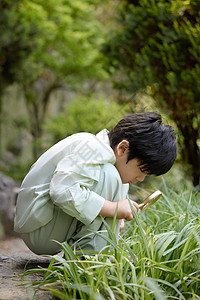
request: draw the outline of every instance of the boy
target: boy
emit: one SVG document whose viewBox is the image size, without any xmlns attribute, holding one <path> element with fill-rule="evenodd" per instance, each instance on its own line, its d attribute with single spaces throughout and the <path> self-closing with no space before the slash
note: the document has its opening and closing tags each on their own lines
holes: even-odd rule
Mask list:
<svg viewBox="0 0 200 300">
<path fill-rule="evenodd" d="M 176 145 L 176 139 L 173 128 L 162 124 L 161 115 L 154 112 L 144 113 L 132 114 L 125 117 L 109 132 L 105 129 L 100 132 L 96 136 L 88 133 L 81 133 L 75 134 L 57 143 L 43 154 L 32 167 L 23 181 L 17 202 L 15 221 L 15 231 L 19 233 L 28 247 L 37 254 L 54 254 L 60 252 L 60 245 L 54 241 L 66 242 L 76 251 L 81 250 L 86 253 L 93 251 L 101 251 L 107 242 L 103 237 L 107 235 L 102 218 L 103 216 L 110 227 L 117 208 L 117 219 L 115 231 L 117 238 L 119 233 L 121 219 L 121 229 L 123 225 L 123 219 L 129 221 L 133 219 L 133 214 L 127 198 L 129 184 L 144 180 L 147 174 L 161 175 L 167 172 L 172 166 L 177 156 Z M 136 213 L 138 210 L 138 203 L 131 201 Z"/>
</svg>

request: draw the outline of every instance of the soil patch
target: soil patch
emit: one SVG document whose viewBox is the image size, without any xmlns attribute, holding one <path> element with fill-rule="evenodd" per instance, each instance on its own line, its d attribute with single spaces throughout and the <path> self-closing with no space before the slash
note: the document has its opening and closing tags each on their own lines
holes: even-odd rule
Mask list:
<svg viewBox="0 0 200 300">
<path fill-rule="evenodd" d="M 34 268 L 43 267 L 48 267 L 51 258 L 48 258 L 36 255 L 27 248 L 22 239 L 18 238 L 10 238 L 0 242 L 0 300 L 27 300 L 31 299 L 40 300 L 44 300 L 53 299 L 53 296 L 43 291 L 39 291 L 34 295 L 35 290 L 32 288 L 34 287 L 20 286 L 21 282 L 22 283 L 20 275 L 24 273 L 25 270 Z M 39 280 L 39 275 L 26 275 L 24 282 L 36 281 Z"/>
</svg>

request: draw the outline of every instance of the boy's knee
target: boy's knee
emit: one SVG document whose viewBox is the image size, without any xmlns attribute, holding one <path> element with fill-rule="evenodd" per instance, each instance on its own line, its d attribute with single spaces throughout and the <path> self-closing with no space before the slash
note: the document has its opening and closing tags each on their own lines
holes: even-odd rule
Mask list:
<svg viewBox="0 0 200 300">
<path fill-rule="evenodd" d="M 101 169 L 101 176 L 103 176 L 107 183 L 119 185 L 122 184 L 121 178 L 115 166 L 109 163 L 108 163 L 104 165 L 103 165 Z"/>
<path fill-rule="evenodd" d="M 96 192 L 103 197 L 108 200 L 114 201 L 117 195 L 119 198 L 120 198 L 121 190 L 122 186 L 122 182 L 119 174 L 117 170 L 114 165 L 110 164 L 106 164 L 101 167 L 100 178 L 95 191 Z M 123 199 L 119 199 L 120 200 L 122 200 Z"/>
</svg>

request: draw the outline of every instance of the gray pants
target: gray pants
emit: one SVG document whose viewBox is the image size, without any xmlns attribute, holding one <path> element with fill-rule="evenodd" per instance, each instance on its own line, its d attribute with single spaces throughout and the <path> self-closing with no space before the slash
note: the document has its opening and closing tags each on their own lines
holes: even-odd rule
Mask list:
<svg viewBox="0 0 200 300">
<path fill-rule="evenodd" d="M 76 219 L 63 212 L 61 209 L 56 206 L 54 208 L 54 215 L 51 221 L 45 225 L 34 231 L 29 233 L 25 233 L 21 235 L 22 238 L 31 251 L 37 254 L 48 254 L 52 255 L 61 251 L 61 246 L 56 241 L 61 242 L 67 242 L 77 253 L 81 253 L 80 249 L 85 253 L 89 253 L 89 251 L 101 251 L 106 246 L 107 242 L 104 238 L 108 236 L 106 228 L 100 216 L 96 217 L 93 222 L 88 225 L 85 225 Z M 107 200 L 114 201 L 122 200 L 126 198 L 128 190 L 128 185 L 123 185 L 121 181 L 120 177 L 112 176 L 114 165 L 108 164 L 102 167 L 99 181 L 94 188 L 94 192 L 95 192 L 103 197 Z M 120 220 L 116 220 L 115 228 L 114 230 L 118 240 L 119 232 Z M 106 217 L 104 219 L 111 228 L 114 219 Z M 95 233 L 98 232 L 98 235 Z"/>
</svg>

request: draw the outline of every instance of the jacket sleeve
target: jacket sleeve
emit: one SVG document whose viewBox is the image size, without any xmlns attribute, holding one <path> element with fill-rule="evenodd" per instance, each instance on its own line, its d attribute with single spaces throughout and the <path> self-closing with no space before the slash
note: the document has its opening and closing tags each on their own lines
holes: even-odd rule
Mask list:
<svg viewBox="0 0 200 300">
<path fill-rule="evenodd" d="M 53 202 L 68 214 L 76 218 L 83 223 L 87 225 L 91 223 L 98 215 L 104 205 L 105 199 L 93 191 L 95 186 L 99 180 L 101 167 L 107 163 L 115 163 L 115 157 L 112 149 L 107 145 L 105 145 L 96 138 L 92 137 L 92 139 L 82 140 L 69 155 L 65 156 L 58 164 L 56 168 L 50 184 L 50 195 Z"/>
<path fill-rule="evenodd" d="M 76 173 L 70 172 L 69 173 L 57 171 L 54 175 L 51 181 L 50 188 L 50 195 L 53 202 L 58 206 L 66 213 L 73 217 L 74 217 L 86 225 L 90 224 L 97 216 L 101 210 L 104 204 L 105 199 L 99 195 L 92 191 L 88 188 L 93 185 L 94 181 L 89 178 Z"/>
</svg>

